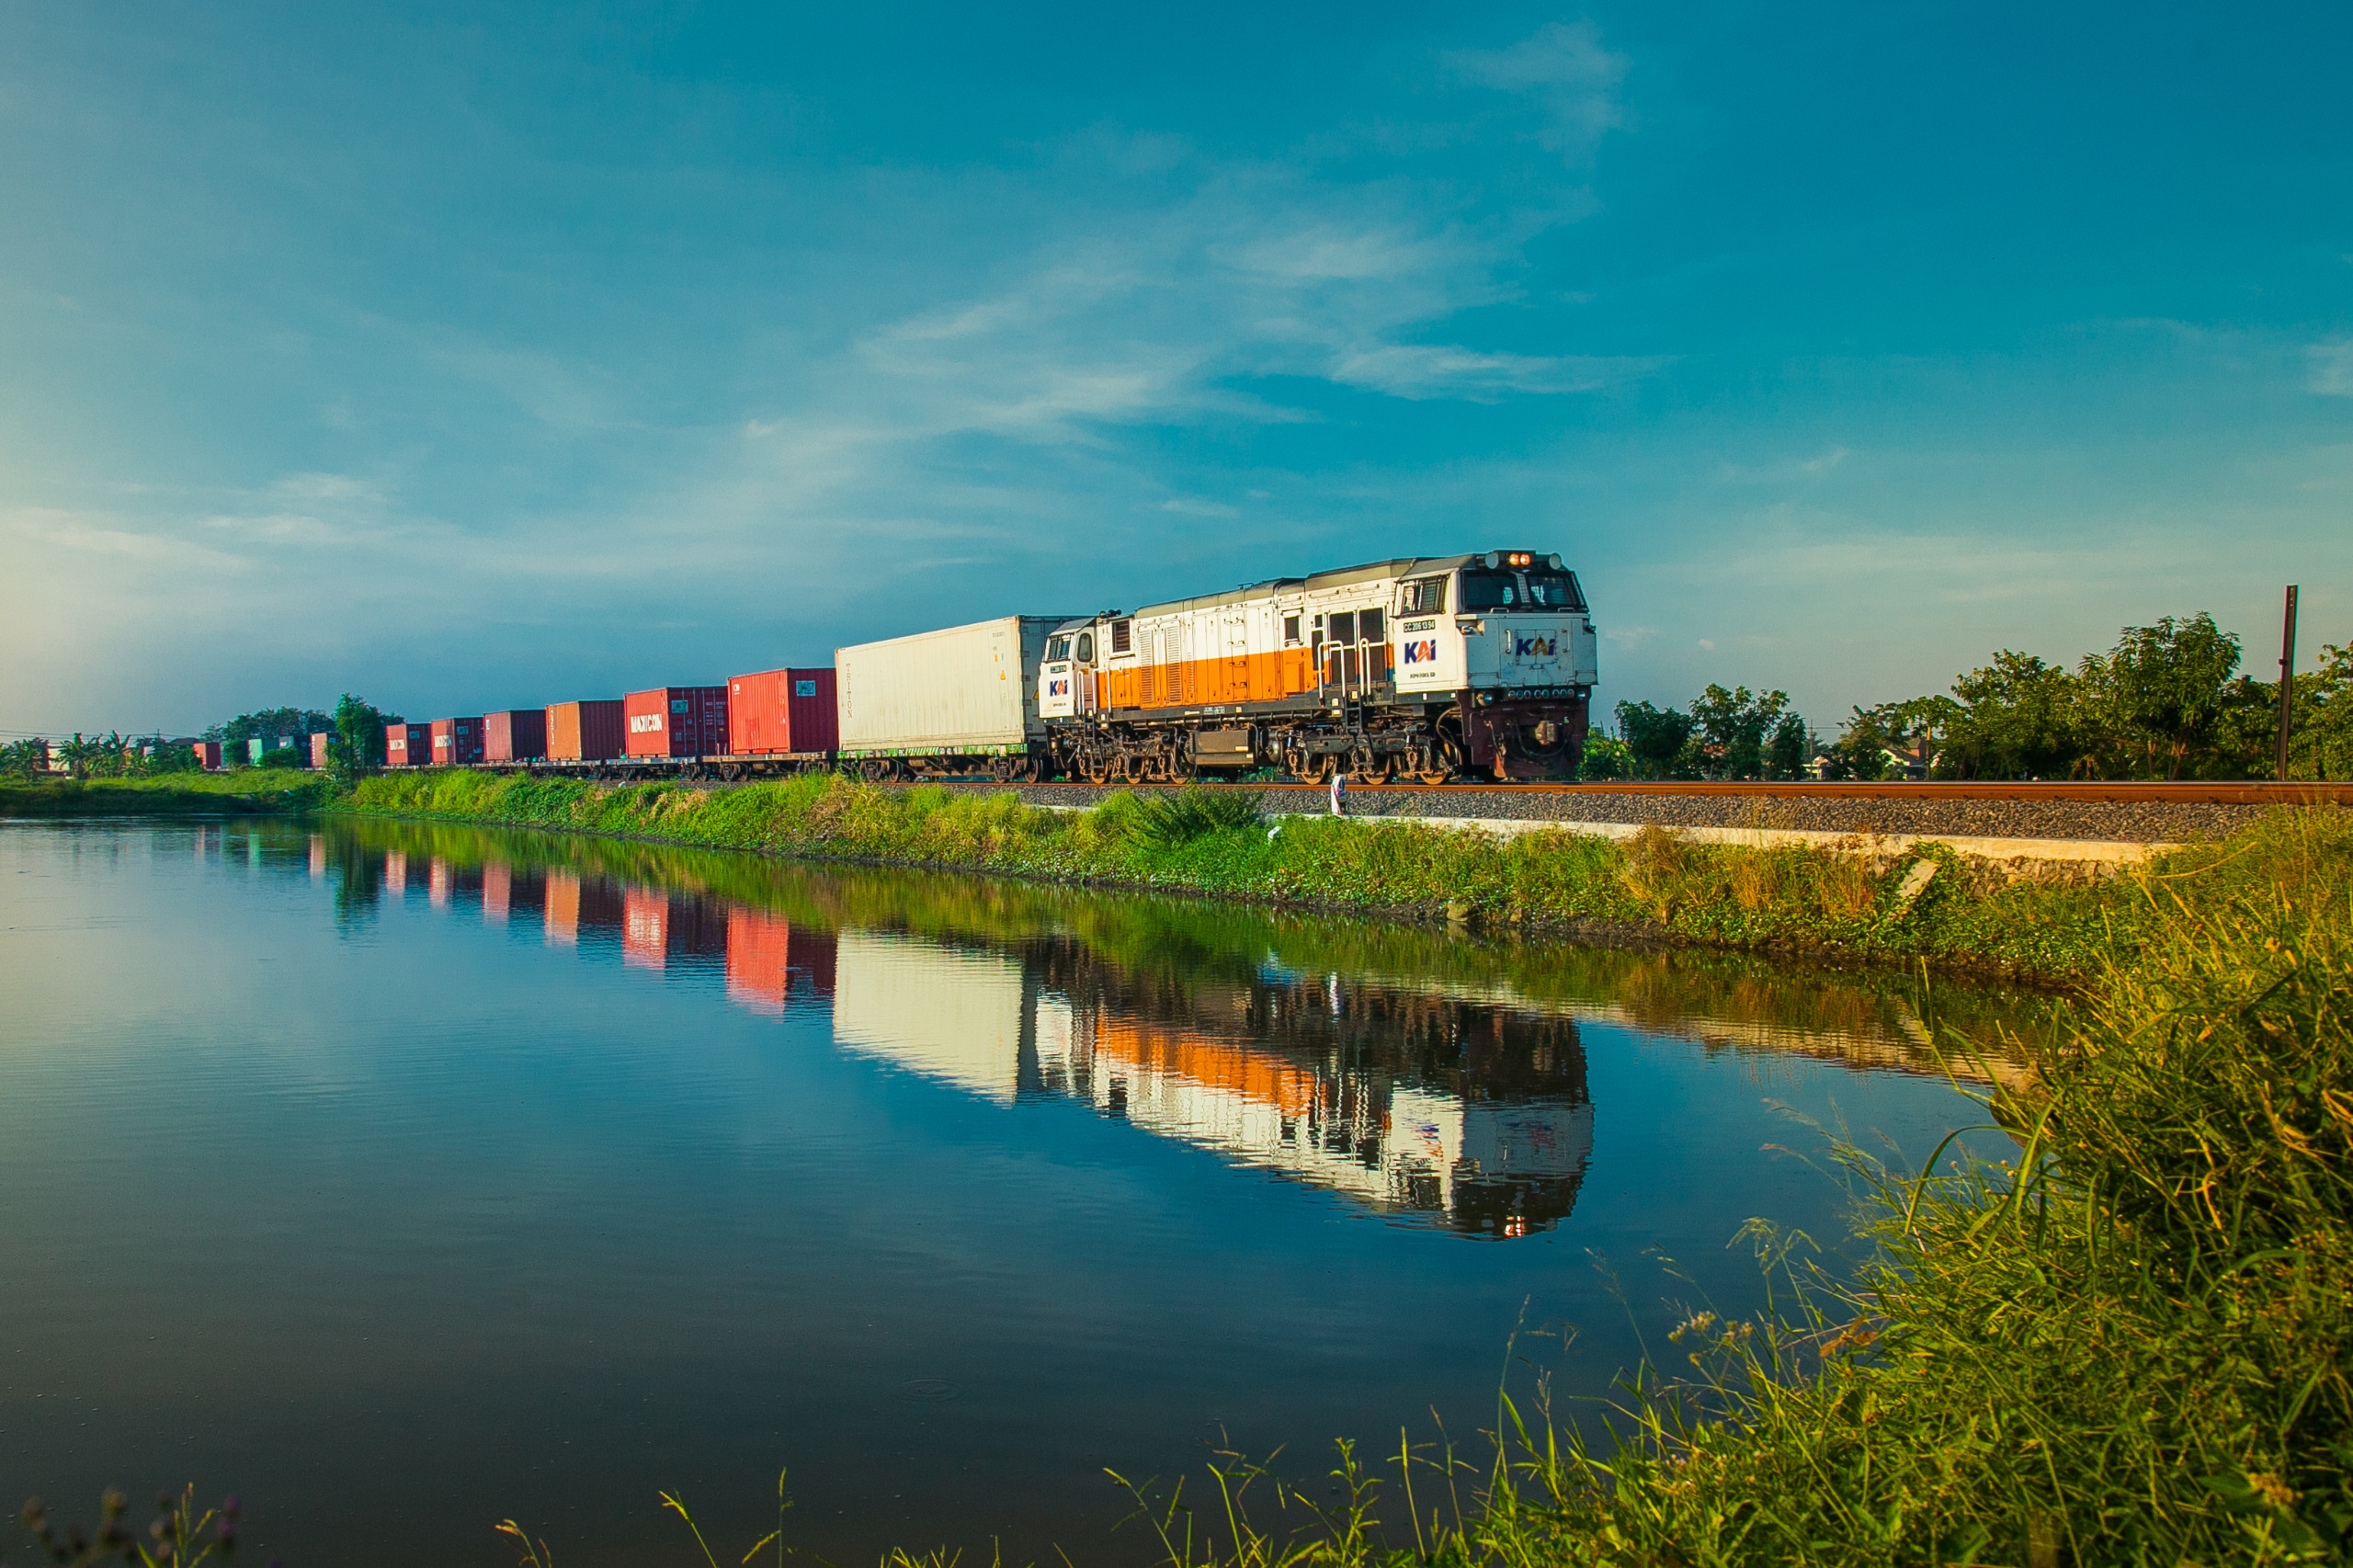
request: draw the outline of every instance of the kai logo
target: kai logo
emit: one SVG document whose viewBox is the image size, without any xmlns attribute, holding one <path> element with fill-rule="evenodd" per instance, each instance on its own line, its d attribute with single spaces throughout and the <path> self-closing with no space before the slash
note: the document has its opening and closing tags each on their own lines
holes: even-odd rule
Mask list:
<svg viewBox="0 0 2353 1568">
<path fill-rule="evenodd" d="M 1402 655 L 1404 663 L 1408 665 L 1435 663 L 1438 655 L 1437 643 L 1434 639 L 1406 641 L 1404 644 Z"/>
<path fill-rule="evenodd" d="M 1557 638 L 1536 635 L 1515 635 L 1513 639 L 1513 652 L 1517 657 L 1550 657 L 1557 655 Z"/>
<path fill-rule="evenodd" d="M 1068 696 L 1071 685 L 1067 676 L 1051 678 L 1048 684 L 1048 695 L 1055 697 Z"/>
</svg>

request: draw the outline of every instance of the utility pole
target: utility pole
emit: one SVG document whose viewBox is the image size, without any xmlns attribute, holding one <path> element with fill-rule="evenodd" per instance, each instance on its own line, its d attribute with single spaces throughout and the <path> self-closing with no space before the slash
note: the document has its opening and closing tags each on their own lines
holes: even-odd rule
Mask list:
<svg viewBox="0 0 2353 1568">
<path fill-rule="evenodd" d="M 2290 585 L 2286 587 L 2281 654 L 2279 664 L 2279 704 L 2278 728 L 2277 779 L 2285 782 L 2290 777 L 2290 750 L 2293 668 L 2298 604 L 2298 585 Z"/>
</svg>

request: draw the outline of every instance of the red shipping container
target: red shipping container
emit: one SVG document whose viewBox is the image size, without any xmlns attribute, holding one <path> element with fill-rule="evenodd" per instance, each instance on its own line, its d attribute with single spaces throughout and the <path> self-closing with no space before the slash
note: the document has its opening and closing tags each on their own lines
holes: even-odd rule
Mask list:
<svg viewBox="0 0 2353 1568">
<path fill-rule="evenodd" d="M 222 743 L 198 741 L 191 744 L 191 747 L 201 769 L 212 771 L 220 770 L 222 766 Z"/>
<path fill-rule="evenodd" d="M 309 736 L 312 768 L 324 770 L 330 764 L 329 749 L 330 734 L 324 732 L 317 732 Z"/>
<path fill-rule="evenodd" d="M 728 717 L 730 751 L 737 756 L 755 755 L 830 753 L 837 747 L 835 670 L 827 667 L 782 669 L 736 676 L 729 683 Z"/>
<path fill-rule="evenodd" d="M 385 766 L 394 767 L 430 766 L 432 757 L 431 733 L 427 725 L 398 723 L 385 725 Z"/>
<path fill-rule="evenodd" d="M 724 685 L 663 688 L 629 694 L 624 699 L 626 756 L 684 757 L 723 755 L 728 751 L 728 693 Z"/>
<path fill-rule="evenodd" d="M 548 710 L 543 709 L 494 712 L 485 715 L 483 721 L 483 760 L 496 762 L 528 761 L 545 758 L 548 754 Z"/>
<path fill-rule="evenodd" d="M 606 760 L 624 756 L 625 730 L 621 699 L 597 699 L 553 704 L 545 710 L 547 756 L 551 760 Z"/>
<path fill-rule="evenodd" d="M 483 761 L 483 721 L 479 717 L 437 720 L 431 723 L 431 756 L 434 766 L 461 766 Z"/>
</svg>

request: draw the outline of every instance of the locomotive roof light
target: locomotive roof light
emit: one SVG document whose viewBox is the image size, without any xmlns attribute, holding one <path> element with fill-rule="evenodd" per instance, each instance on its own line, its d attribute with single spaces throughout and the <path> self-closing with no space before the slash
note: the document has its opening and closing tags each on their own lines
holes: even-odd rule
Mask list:
<svg viewBox="0 0 2353 1568">
<path fill-rule="evenodd" d="M 1490 551 L 1484 556 L 1484 563 L 1490 569 L 1499 568 L 1503 562 L 1501 552 Z"/>
<path fill-rule="evenodd" d="M 1564 563 L 1563 556 L 1556 552 L 1548 557 L 1550 565 L 1553 570 L 1560 570 L 1564 569 Z"/>
</svg>

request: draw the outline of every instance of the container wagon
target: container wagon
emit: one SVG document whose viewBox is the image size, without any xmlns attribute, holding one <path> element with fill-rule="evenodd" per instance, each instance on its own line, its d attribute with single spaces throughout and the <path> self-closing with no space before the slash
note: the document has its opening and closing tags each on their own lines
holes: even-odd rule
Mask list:
<svg viewBox="0 0 2353 1568">
<path fill-rule="evenodd" d="M 728 683 L 729 763 L 721 767 L 722 777 L 733 778 L 773 772 L 796 772 L 832 765 L 838 736 L 835 670 L 814 667 L 780 669 L 735 676 Z"/>
<path fill-rule="evenodd" d="M 491 762 L 515 762 L 542 759 L 548 756 L 548 712 L 547 709 L 497 711 L 484 715 L 483 722 L 483 760 Z"/>
<path fill-rule="evenodd" d="M 385 726 L 385 764 L 387 767 L 428 767 L 431 759 L 431 735 L 428 725 L 393 722 Z"/>
<path fill-rule="evenodd" d="M 545 710 L 548 758 L 554 761 L 594 762 L 621 757 L 625 752 L 624 705 L 620 699 L 593 699 L 554 704 Z"/>
<path fill-rule="evenodd" d="M 1033 780 L 1041 777 L 1051 761 L 1049 736 L 1040 712 L 1037 676 L 1050 633 L 1073 617 L 1022 614 L 842 649 L 836 651 L 839 756 L 870 780 L 952 774 L 985 769 L 1000 780 Z"/>
<path fill-rule="evenodd" d="M 431 757 L 434 766 L 464 766 L 484 761 L 483 741 L 483 718 L 474 716 L 434 721 L 431 725 Z"/>
<path fill-rule="evenodd" d="M 315 732 L 309 738 L 312 768 L 323 770 L 330 766 L 330 733 L 324 732 Z"/>
<path fill-rule="evenodd" d="M 724 755 L 728 746 L 728 689 L 724 685 L 655 688 L 629 694 L 622 701 L 625 720 L 624 756 L 634 758 L 691 758 Z"/>
</svg>

